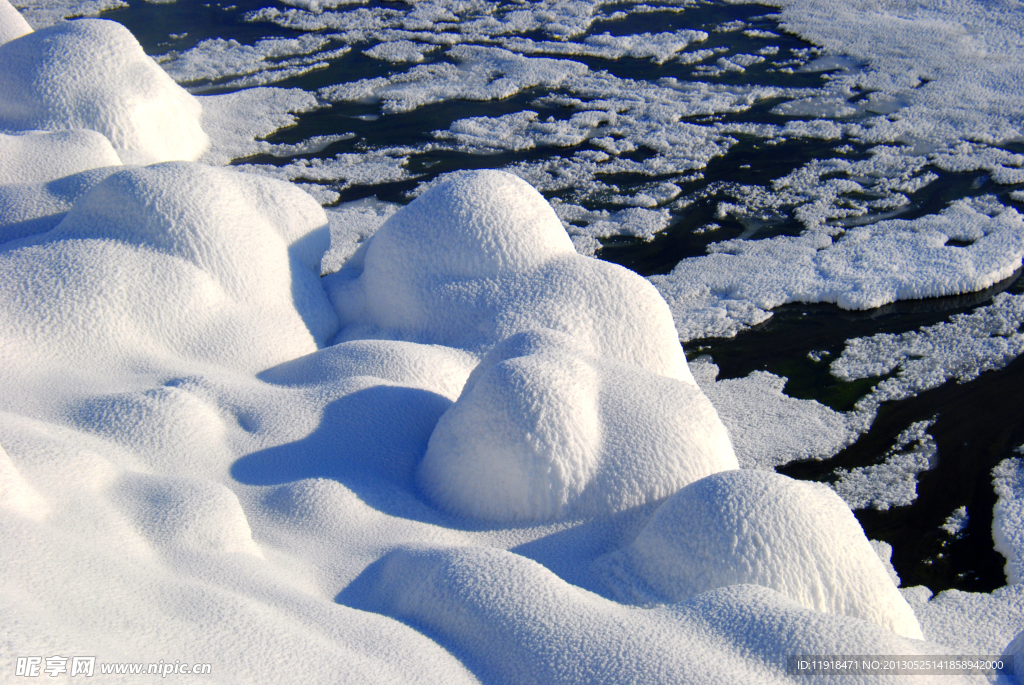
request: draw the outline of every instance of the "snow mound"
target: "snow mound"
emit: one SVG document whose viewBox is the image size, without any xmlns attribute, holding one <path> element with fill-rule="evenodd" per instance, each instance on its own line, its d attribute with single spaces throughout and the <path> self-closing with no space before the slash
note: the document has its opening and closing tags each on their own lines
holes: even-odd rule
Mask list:
<svg viewBox="0 0 1024 685">
<path fill-rule="evenodd" d="M 749 585 L 717 589 L 672 605 L 644 609 L 619 604 L 569 584 L 533 560 L 502 550 L 483 547 L 433 548 L 396 548 L 370 567 L 338 597 L 343 604 L 383 614 L 420 628 L 454 653 L 465 655 L 483 682 L 542 683 L 546 685 L 577 683 L 688 683 L 717 684 L 794 682 L 785 676 L 785 665 L 796 646 L 813 654 L 840 654 L 854 646 L 870 654 L 942 654 L 943 647 L 901 637 L 865 621 L 810 611 L 770 589 Z M 902 683 L 900 676 L 856 677 L 844 673 L 814 676 L 813 683 Z M 941 677 L 941 682 L 967 682 L 954 675 Z"/>
<path fill-rule="evenodd" d="M 201 106 L 196 99 L 176 84 L 148 57 L 128 30 L 115 22 L 88 19 L 54 25 L 0 45 L 0 127 L 10 130 L 49 130 L 88 129 L 100 132 L 109 139 L 124 161 L 134 163 L 197 159 L 210 144 L 200 124 Z"/>
<path fill-rule="evenodd" d="M 237 497 L 225 486 L 208 481 L 127 473 L 114 488 L 114 496 L 129 518 L 146 538 L 159 547 L 197 552 L 243 553 L 263 557 L 253 540 L 249 525 Z"/>
<path fill-rule="evenodd" d="M 53 132 L 30 132 L 13 135 L 0 134 L 0 159 L 5 160 L 0 170 L 0 185 L 43 183 L 95 168 L 121 165 L 121 160 L 107 138 L 97 132 L 89 130 L 69 130 Z M 0 214 L 0 221 L 7 218 Z"/>
<path fill-rule="evenodd" d="M 9 276 L 0 286 L 0 316 L 15 358 L 40 360 L 44 370 L 61 357 L 78 371 L 108 372 L 111 364 L 140 363 L 148 366 L 186 357 L 253 372 L 313 351 L 333 334 L 338 323 L 319 282 L 320 258 L 328 245 L 329 236 L 323 211 L 308 195 L 287 184 L 189 163 L 175 162 L 143 168 L 130 168 L 112 175 L 84 195 L 55 229 L 36 238 L 35 242 L 0 253 L 0 266 Z"/>
<path fill-rule="evenodd" d="M 0 0 L 0 45 L 21 37 L 32 32 L 32 28 L 22 16 L 19 11 L 15 8 L 6 0 Z"/>
<path fill-rule="evenodd" d="M 716 588 L 739 584 L 761 585 L 780 592 L 808 609 L 834 614 L 843 614 L 872 622 L 905 637 L 924 639 L 914 614 L 900 594 L 849 508 L 825 485 L 798 481 L 770 472 L 745 470 L 717 473 L 687 486 L 663 504 L 629 547 L 602 559 L 610 586 L 626 599 L 679 601 Z"/>
<path fill-rule="evenodd" d="M 361 340 L 337 344 L 300 358 L 287 362 L 261 373 L 260 378 L 267 382 L 289 386 L 311 386 L 340 381 L 352 377 L 372 377 L 409 387 L 428 389 L 453 401 L 458 398 L 469 375 L 478 362 L 478 357 L 463 351 L 436 345 L 422 345 L 399 341 L 373 340 Z"/>
<path fill-rule="evenodd" d="M 120 166 L 106 166 L 96 169 L 91 169 L 43 183 L 13 183 L 0 186 L 0 243 L 9 241 L 48 231 L 61 222 L 76 201 L 106 177 L 119 170 Z"/>
<path fill-rule="evenodd" d="M 559 219 L 540 194 L 519 178 L 500 171 L 479 171 L 453 176 L 434 186 L 388 220 L 342 270 L 325 278 L 344 325 L 340 339 L 389 338 L 456 347 L 482 353 L 499 341 L 523 331 L 546 328 L 564 332 L 594 351 L 595 356 L 614 358 L 672 378 L 693 383 L 668 308 L 650 283 L 624 268 L 577 255 Z"/>
<path fill-rule="evenodd" d="M 438 421 L 419 471 L 420 485 L 438 505 L 461 514 L 495 520 L 542 520 L 623 510 L 662 498 L 711 472 L 739 468 L 725 429 L 707 398 L 694 385 L 652 373 L 637 366 L 595 357 L 565 334 L 550 331 L 533 331 L 512 336 L 492 349 L 471 376 L 457 403 Z"/>
</svg>

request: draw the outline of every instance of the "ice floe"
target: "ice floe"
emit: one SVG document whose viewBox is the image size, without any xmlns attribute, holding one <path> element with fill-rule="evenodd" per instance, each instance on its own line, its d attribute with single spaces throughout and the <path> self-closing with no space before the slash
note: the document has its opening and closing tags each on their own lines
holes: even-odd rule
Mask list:
<svg viewBox="0 0 1024 685">
<path fill-rule="evenodd" d="M 970 381 L 986 371 L 1002 368 L 1024 351 L 1024 337 L 1019 330 L 1024 320 L 1024 296 L 1001 293 L 995 297 L 992 304 L 981 307 L 970 313 L 956 315 L 948 321 L 900 334 L 882 334 L 848 341 L 842 355 L 831 363 L 831 373 L 844 381 L 895 373 L 879 383 L 869 395 L 859 401 L 858 407 L 869 412 L 881 402 L 905 399 L 954 379 L 960 382 Z"/>
<path fill-rule="evenodd" d="M 837 480 L 830 487 L 853 509 L 873 508 L 882 512 L 894 506 L 907 506 L 917 498 L 917 475 L 934 467 L 937 451 L 934 439 L 926 432 L 935 420 L 914 423 L 897 436 L 895 445 L 883 457 L 879 464 L 849 469 L 836 469 Z"/>
<path fill-rule="evenodd" d="M 828 459 L 853 442 L 870 424 L 870 417 L 862 414 L 837 412 L 815 401 L 796 399 L 783 394 L 786 380 L 765 371 L 757 371 L 744 378 L 717 380 L 718 367 L 711 362 L 696 361 L 690 363 L 690 369 L 701 388 L 711 401 L 728 430 L 740 466 L 770 471 L 792 461 L 808 459 Z"/>
<path fill-rule="evenodd" d="M 900 300 L 959 294 L 982 290 L 1010 276 L 1021 265 L 1024 254 L 1024 222 L 1016 209 L 1008 208 L 993 217 L 975 210 L 968 202 L 957 202 L 941 213 L 912 220 L 891 220 L 849 229 L 836 241 L 823 231 L 812 231 L 796 237 L 785 236 L 757 241 L 731 240 L 709 246 L 710 255 L 681 261 L 669 275 L 650 277 L 672 309 L 682 340 L 715 336 L 730 336 L 769 317 L 771 309 L 790 302 L 832 302 L 845 309 L 869 309 Z M 964 247 L 949 240 L 969 243 Z"/>
</svg>

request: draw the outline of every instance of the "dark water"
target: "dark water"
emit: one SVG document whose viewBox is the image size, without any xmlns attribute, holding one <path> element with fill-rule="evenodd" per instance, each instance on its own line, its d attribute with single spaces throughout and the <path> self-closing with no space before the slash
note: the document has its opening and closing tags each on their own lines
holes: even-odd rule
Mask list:
<svg viewBox="0 0 1024 685">
<path fill-rule="evenodd" d="M 938 466 L 919 476 L 918 498 L 911 506 L 855 512 L 868 535 L 894 545 L 893 563 L 906 585 L 924 584 L 936 591 L 952 588 L 986 592 L 1004 584 L 1003 558 L 992 549 L 991 520 L 995 499 L 990 472 L 1024 440 L 1024 359 L 1018 361 L 966 384 L 951 383 L 904 401 L 883 404 L 870 431 L 830 461 L 793 463 L 779 471 L 796 478 L 829 481 L 836 467 L 851 468 L 879 462 L 902 430 L 914 422 L 938 417 L 930 432 L 938 446 Z M 731 339 L 694 340 L 686 345 L 688 355 L 709 354 L 720 367 L 720 378 L 741 377 L 760 369 L 788 377 L 787 394 L 848 411 L 880 378 L 844 383 L 829 374 L 827 361 L 815 363 L 806 356 L 813 350 L 828 350 L 835 359 L 851 337 L 915 330 L 989 303 L 996 292 L 1024 292 L 1019 273 L 984 292 L 960 297 L 904 302 L 866 312 L 847 312 L 830 305 L 790 305 L 777 309 L 770 320 Z M 605 239 L 598 256 L 646 275 L 668 273 L 680 259 L 704 254 L 709 243 L 740 237 L 751 228 L 736 219 L 714 217 L 718 202 L 728 197 L 729 184 L 766 185 L 817 158 L 866 159 L 869 148 L 854 141 L 789 140 L 775 146 L 749 136 L 734 136 L 738 141 L 726 155 L 711 160 L 700 179 L 680 184 L 684 195 L 694 202 L 674 215 L 672 225 L 649 243 L 627 237 Z M 356 135 L 313 155 L 320 157 L 392 146 L 412 146 L 434 141 L 429 132 L 447 128 L 453 121 L 473 116 L 497 116 L 532 108 L 544 117 L 567 118 L 573 112 L 536 103 L 536 98 L 558 92 L 534 88 L 497 102 L 447 102 L 370 120 L 359 117 L 379 114 L 379 105 L 342 103 L 299 116 L 299 125 L 276 133 L 271 142 L 296 142 L 314 135 L 350 132 Z M 245 13 L 272 4 L 264 0 L 242 0 L 225 6 L 188 0 L 169 4 L 132 3 L 132 7 L 103 14 L 129 27 L 150 55 L 190 48 L 206 38 L 233 38 L 246 45 L 266 37 L 298 37 L 301 33 L 270 24 L 244 22 Z M 770 7 L 705 2 L 681 12 L 657 12 L 595 23 L 589 34 L 626 35 L 688 28 L 709 31 L 709 40 L 690 49 L 728 48 L 731 53 L 751 53 L 769 44 L 780 46 L 780 55 L 813 46 L 780 30 Z M 408 193 L 420 182 L 457 169 L 504 167 L 513 163 L 570 155 L 589 148 L 587 143 L 572 148 L 549 148 L 485 155 L 448 151 L 414 153 L 407 167 L 422 176 L 414 180 L 344 189 L 341 202 L 371 196 L 393 202 L 408 202 Z M 620 77 L 653 81 L 667 77 L 737 85 L 758 84 L 811 89 L 823 85 L 829 74 L 768 72 L 770 61 L 749 67 L 745 73 L 706 78 L 693 65 L 654 65 L 648 60 L 571 57 L 597 70 L 606 70 Z M 958 198 L 990 194 L 1020 209 L 1007 195 L 1022 186 L 997 186 L 982 172 L 959 174 L 934 170 L 940 178 L 916 192 L 900 217 L 908 219 L 939 211 Z M 270 85 L 315 90 L 323 86 L 406 71 L 410 66 L 376 61 L 360 54 L 368 45 L 358 45 L 324 69 Z M 778 100 L 763 102 L 740 114 L 692 118 L 693 122 L 755 122 L 782 125 L 793 119 L 771 113 Z M 799 234 L 803 226 L 782 214 L 764 221 L 755 238 Z M 768 41 L 746 37 L 740 32 L 713 32 L 714 27 L 737 18 L 780 35 Z M 625 195 L 655 180 L 679 181 L 681 174 L 659 177 L 620 175 L 602 179 L 617 184 Z M 938 528 L 958 506 L 967 506 L 970 518 L 967 529 L 954 539 Z M 267 156 L 244 161 L 283 165 L 292 160 Z M 201 92 L 224 92 L 224 85 L 216 83 L 199 84 Z M 722 228 L 702 235 L 693 230 L 714 221 Z M 369 3 L 369 7 L 405 7 L 400 3 Z M 445 61 L 444 49 L 432 53 L 433 61 Z M 571 191 L 547 194 L 572 199 Z"/>
</svg>

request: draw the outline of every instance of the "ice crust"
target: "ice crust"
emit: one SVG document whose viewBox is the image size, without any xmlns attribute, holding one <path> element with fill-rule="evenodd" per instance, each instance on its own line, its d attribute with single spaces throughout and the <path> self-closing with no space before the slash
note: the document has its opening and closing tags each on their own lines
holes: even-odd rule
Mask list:
<svg viewBox="0 0 1024 685">
<path fill-rule="evenodd" d="M 861 618 L 913 639 L 923 639 L 920 627 L 848 507 L 823 484 L 801 482 L 773 473 L 755 470 L 732 470 L 712 475 L 681 489 L 664 503 L 629 547 L 602 560 L 610 586 L 622 600 L 678 602 L 710 590 L 736 584 L 761 585 L 773 589 L 809 609 Z M 707 531 L 702 535 L 693 535 L 694 530 Z"/>
</svg>

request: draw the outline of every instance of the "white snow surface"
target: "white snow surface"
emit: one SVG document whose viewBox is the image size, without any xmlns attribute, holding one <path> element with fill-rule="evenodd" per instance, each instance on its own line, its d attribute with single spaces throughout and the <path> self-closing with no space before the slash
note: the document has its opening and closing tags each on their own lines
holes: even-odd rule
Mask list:
<svg viewBox="0 0 1024 685">
<path fill-rule="evenodd" d="M 310 93 L 263 88 L 198 99 L 177 87 L 116 24 L 89 20 L 43 25 L 118 4 L 37 1 L 31 33 L 0 5 L 0 178 L 0 514 L 5 658 L 37 653 L 97 655 L 100 662 L 173 658 L 214 664 L 213 682 L 302 683 L 335 681 L 341 664 L 352 682 L 791 682 L 781 668 L 790 653 L 946 654 L 951 646 L 1000 651 L 1021 629 L 1018 585 L 990 595 L 912 597 L 928 642 L 921 642 L 913 619 L 850 513 L 828 489 L 738 467 L 725 428 L 736 435 L 737 452 L 763 468 L 793 455 L 825 455 L 848 439 L 860 419 L 782 396 L 783 379 L 766 374 L 720 382 L 705 368 L 699 388 L 687 367 L 669 309 L 648 282 L 621 268 L 577 255 L 557 213 L 525 182 L 495 171 L 442 179 L 405 209 L 367 201 L 326 214 L 307 194 L 280 180 L 210 166 L 249 155 L 314 153 L 345 133 L 282 146 L 262 139 L 318 104 Z M 594 113 L 579 99 L 580 116 L 536 131 L 553 139 L 606 126 L 593 137 L 610 169 L 658 174 L 700 168 L 731 145 L 728 133 L 662 116 L 669 105 L 707 114 L 741 110 L 780 91 L 665 82 L 656 86 L 588 72 L 582 64 L 513 56 L 498 48 L 462 45 L 450 52 L 461 65 L 429 65 L 403 93 L 402 76 L 363 89 L 370 98 L 397 84 L 399 106 L 441 100 L 470 92 L 439 88 L 450 67 L 497 98 L 537 84 L 572 87 L 572 98 L 609 98 Z M 550 1 L 489 16 L 490 3 L 437 0 L 400 13 L 380 8 L 343 13 L 264 10 L 265 19 L 338 25 L 344 42 L 390 37 L 450 46 L 470 35 L 496 37 L 536 30 L 558 39 L 577 37 L 604 14 L 600 3 Z M 322 44 L 308 39 L 224 49 L 236 77 L 259 79 L 310 68 Z M 579 42 L 636 57 L 688 59 L 674 39 L 655 36 Z M 660 182 L 619 202 L 639 209 L 651 236 L 678 186 Z M 356 159 L 289 165 L 282 179 L 332 183 L 358 180 L 338 170 Z M 544 163 L 518 170 L 547 184 L 596 178 L 597 156 L 573 156 L 561 181 Z M 404 152 L 378 151 L 361 182 L 404 173 Z M 821 422 L 821 435 L 783 443 L 777 428 L 794 417 Z M 659 153 L 647 167 L 614 157 L 640 141 Z M 633 575 L 606 589 L 608 560 L 631 557 Z M 761 397 L 765 420 L 718 419 Z M 742 563 L 768 549 L 775 585 Z M 703 568 L 704 586 L 675 582 L 687 566 Z M 812 682 L 874 683 L 888 679 L 822 676 Z M 595 215 L 592 236 L 626 217 Z M 515 484 L 515 498 L 493 496 L 495 484 Z M 678 554 L 684 548 L 718 550 L 707 559 Z M 295 0 L 316 11 L 347 3 Z M 623 591 L 648 609 L 611 601 Z M 660 577 L 678 597 L 662 604 Z M 701 495 L 718 482 L 729 497 Z M 712 523 L 694 526 L 692 509 Z"/>
<path fill-rule="evenodd" d="M 104 20 L 85 19 L 44 28 L 0 45 L 0 127 L 12 130 L 46 130 L 91 129 L 106 136 L 125 162 L 148 163 L 173 160 L 195 160 L 209 147 L 209 141 L 200 124 L 201 104 L 174 83 L 141 49 L 134 37 L 120 24 Z"/>
<path fill-rule="evenodd" d="M 768 319 L 771 309 L 790 302 L 832 302 L 845 309 L 872 309 L 898 300 L 951 295 L 982 290 L 1006 278 L 1021 266 L 1024 255 L 1024 220 L 1013 207 L 992 216 L 978 211 L 967 202 L 959 201 L 941 213 L 912 220 L 891 220 L 849 229 L 837 241 L 823 231 L 809 231 L 798 237 L 785 236 L 756 241 L 737 239 L 711 245 L 707 256 L 683 260 L 667 275 L 650 277 L 672 309 L 682 341 L 705 337 L 732 337 L 740 330 Z M 950 240 L 971 242 L 965 247 L 946 244 Z"/>
<path fill-rule="evenodd" d="M 8 0 L 0 0 L 0 45 L 32 32 L 32 28 L 17 9 L 12 6 Z"/>
<path fill-rule="evenodd" d="M 998 499 L 993 511 L 992 533 L 996 549 L 1006 558 L 1005 571 L 1008 584 L 1017 585 L 1024 583 L 1024 458 L 1010 458 L 1002 461 L 993 471 L 994 486 Z"/>
<path fill-rule="evenodd" d="M 729 438 L 712 405 L 695 384 L 661 376 L 633 365 L 595 357 L 590 346 L 555 331 L 529 331 L 505 339 L 486 355 L 470 377 L 458 401 L 438 421 L 418 473 L 424 491 L 443 507 L 465 515 L 496 520 L 538 520 L 592 515 L 606 510 L 620 511 L 656 501 L 709 474 L 738 467 Z"/>
<path fill-rule="evenodd" d="M 735 584 L 749 584 L 767 586 L 809 609 L 857 617 L 881 625 L 904 637 L 923 639 L 919 625 L 848 507 L 823 484 L 797 481 L 777 474 L 758 470 L 733 470 L 714 474 L 681 489 L 663 504 L 629 547 L 601 560 L 609 585 L 622 600 L 643 603 L 654 601 L 677 602 L 710 590 Z M 694 530 L 707 531 L 702 535 L 693 535 Z"/>
</svg>

